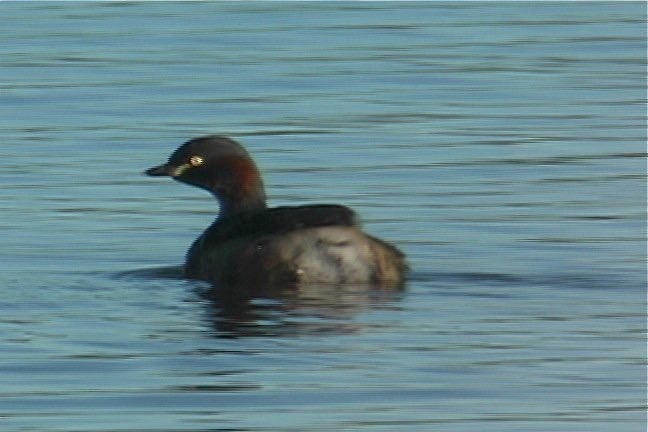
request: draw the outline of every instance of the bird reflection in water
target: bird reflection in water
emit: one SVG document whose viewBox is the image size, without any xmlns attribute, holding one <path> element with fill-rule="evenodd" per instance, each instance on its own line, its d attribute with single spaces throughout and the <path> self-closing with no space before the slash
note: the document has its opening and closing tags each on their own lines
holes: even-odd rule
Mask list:
<svg viewBox="0 0 648 432">
<path fill-rule="evenodd" d="M 357 333 L 367 328 L 368 324 L 360 322 L 355 318 L 361 313 L 376 310 L 398 308 L 397 304 L 405 295 L 405 284 L 292 284 L 268 286 L 227 287 L 210 285 L 206 282 L 188 280 L 184 275 L 182 266 L 170 266 L 127 271 L 116 274 L 117 278 L 177 281 L 190 282 L 195 296 L 190 302 L 197 302 L 203 305 L 212 335 L 219 338 L 234 338 L 251 337 L 347 334 Z"/>
<path fill-rule="evenodd" d="M 333 285 L 329 284 L 311 284 L 297 286 L 249 287 L 245 289 L 221 286 L 198 289 L 200 297 L 207 300 L 208 315 L 215 337 L 229 338 L 275 336 L 292 336 L 355 333 L 364 329 L 367 325 L 353 320 L 360 313 L 376 309 L 393 307 L 401 298 L 404 292 L 402 286 L 392 287 L 364 284 Z"/>
</svg>

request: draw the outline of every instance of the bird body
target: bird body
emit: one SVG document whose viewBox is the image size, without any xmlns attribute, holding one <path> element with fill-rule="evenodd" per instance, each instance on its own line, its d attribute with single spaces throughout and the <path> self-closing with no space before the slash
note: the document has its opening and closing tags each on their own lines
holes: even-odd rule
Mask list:
<svg viewBox="0 0 648 432">
<path fill-rule="evenodd" d="M 217 198 L 220 204 L 220 216 L 194 242 L 187 253 L 184 272 L 188 277 L 210 281 L 217 285 L 266 285 L 318 283 L 370 283 L 382 286 L 397 286 L 403 282 L 407 267 L 403 254 L 396 247 L 363 232 L 353 210 L 341 205 L 311 205 L 307 206 L 267 208 L 265 191 L 259 170 L 245 149 L 235 141 L 226 137 L 212 135 L 188 141 L 175 151 L 166 163 L 147 170 L 146 174 L 152 176 L 170 176 L 176 180 L 208 190 Z"/>
</svg>

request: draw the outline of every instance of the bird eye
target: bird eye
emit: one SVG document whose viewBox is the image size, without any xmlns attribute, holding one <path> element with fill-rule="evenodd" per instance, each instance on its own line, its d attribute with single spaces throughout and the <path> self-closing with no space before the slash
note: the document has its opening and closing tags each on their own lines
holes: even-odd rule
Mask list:
<svg viewBox="0 0 648 432">
<path fill-rule="evenodd" d="M 202 157 L 198 156 L 191 156 L 189 160 L 189 164 L 194 167 L 196 167 L 201 165 L 204 163 L 204 159 Z"/>
</svg>

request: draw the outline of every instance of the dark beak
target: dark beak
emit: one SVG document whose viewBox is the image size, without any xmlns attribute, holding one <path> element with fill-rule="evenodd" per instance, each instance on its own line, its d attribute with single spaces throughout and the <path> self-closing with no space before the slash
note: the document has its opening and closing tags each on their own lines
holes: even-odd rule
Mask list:
<svg viewBox="0 0 648 432">
<path fill-rule="evenodd" d="M 144 172 L 145 175 L 152 176 L 171 176 L 174 169 L 175 168 L 167 164 L 164 164 L 150 168 L 145 171 Z"/>
</svg>

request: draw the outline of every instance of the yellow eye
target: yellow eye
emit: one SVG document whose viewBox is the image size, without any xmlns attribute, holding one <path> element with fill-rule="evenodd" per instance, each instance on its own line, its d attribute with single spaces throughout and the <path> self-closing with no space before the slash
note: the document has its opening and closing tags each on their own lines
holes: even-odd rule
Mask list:
<svg viewBox="0 0 648 432">
<path fill-rule="evenodd" d="M 196 167 L 201 165 L 204 163 L 204 159 L 202 157 L 198 156 L 192 156 L 189 160 L 189 164 L 194 167 Z"/>
</svg>

